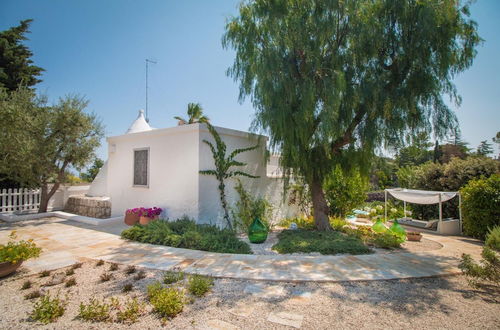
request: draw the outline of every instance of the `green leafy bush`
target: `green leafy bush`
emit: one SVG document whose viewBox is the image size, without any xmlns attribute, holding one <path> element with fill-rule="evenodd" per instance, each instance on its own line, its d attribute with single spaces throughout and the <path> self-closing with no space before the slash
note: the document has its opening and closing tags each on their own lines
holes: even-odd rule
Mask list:
<svg viewBox="0 0 500 330">
<path fill-rule="evenodd" d="M 340 166 L 336 166 L 332 173 L 326 177 L 324 185 L 325 194 L 330 210 L 330 215 L 342 217 L 348 214 L 353 209 L 363 204 L 366 198 L 366 192 L 368 188 L 368 182 L 360 175 L 359 171 L 354 170 L 350 173 L 345 173 Z"/>
<path fill-rule="evenodd" d="M 160 316 L 164 317 L 171 318 L 175 316 L 180 313 L 183 309 L 185 301 L 185 297 L 182 291 L 176 288 L 171 287 L 167 288 L 163 288 L 160 283 L 160 288 L 155 287 L 148 291 L 149 298 L 155 312 L 157 312 Z"/>
<path fill-rule="evenodd" d="M 65 287 L 68 287 L 66 288 L 76 285 L 76 280 L 75 278 L 72 278 L 68 279 L 65 283 Z"/>
<path fill-rule="evenodd" d="M 46 324 L 53 322 L 64 314 L 65 310 L 65 304 L 57 297 L 52 297 L 48 294 L 41 297 L 40 300 L 35 303 L 33 310 L 30 315 L 33 320 L 39 321 Z"/>
<path fill-rule="evenodd" d="M 387 231 L 383 233 L 378 233 L 374 235 L 374 237 L 372 241 L 375 246 L 388 249 L 389 248 L 398 248 L 400 247 L 402 242 L 400 238 L 389 231 Z"/>
<path fill-rule="evenodd" d="M 129 283 L 127 284 L 126 284 L 122 287 L 122 291 L 123 293 L 127 293 L 133 290 L 133 285 Z"/>
<path fill-rule="evenodd" d="M 299 229 L 310 230 L 316 229 L 315 228 L 314 218 L 311 216 L 308 217 L 284 218 L 278 224 L 278 225 L 285 228 L 289 228 L 292 223 L 295 223 Z"/>
<path fill-rule="evenodd" d="M 487 235 L 486 240 L 486 244 L 483 248 L 482 254 L 482 259 L 479 264 L 475 262 L 469 254 L 462 254 L 462 260 L 459 267 L 468 278 L 471 285 L 477 287 L 484 283 L 500 286 L 500 260 L 499 256 L 500 248 L 500 226 L 495 226 Z"/>
<path fill-rule="evenodd" d="M 214 283 L 213 278 L 205 276 L 195 274 L 190 276 L 188 282 L 187 288 L 190 293 L 196 296 L 200 297 L 202 296 L 210 290 Z"/>
<path fill-rule="evenodd" d="M 41 248 L 37 247 L 31 238 L 27 241 L 23 240 L 15 241 L 17 237 L 14 230 L 9 236 L 10 240 L 7 244 L 0 244 L 0 262 L 9 262 L 15 264 L 31 258 L 36 258 L 40 256 Z"/>
<path fill-rule="evenodd" d="M 342 231 L 343 227 L 349 224 L 348 223 L 346 220 L 338 217 L 333 217 L 331 218 L 330 219 L 330 223 L 333 229 L 338 231 Z"/>
<path fill-rule="evenodd" d="M 147 295 L 150 300 L 160 291 L 163 289 L 162 283 L 158 281 L 154 281 L 154 282 L 148 285 L 146 289 Z"/>
<path fill-rule="evenodd" d="M 138 319 L 144 312 L 144 304 L 141 303 L 135 298 L 128 300 L 125 304 L 125 308 L 117 312 L 116 318 L 118 322 L 130 324 L 135 323 Z"/>
<path fill-rule="evenodd" d="M 470 181 L 465 187 L 461 189 L 462 199 L 463 225 L 463 230 L 465 234 L 477 238 L 484 239 L 489 229 L 500 225 L 500 175 L 493 175 L 487 179 L 478 179 Z"/>
<path fill-rule="evenodd" d="M 171 284 L 175 283 L 184 279 L 185 275 L 183 272 L 179 271 L 166 271 L 163 275 L 163 282 L 166 284 Z"/>
<path fill-rule="evenodd" d="M 494 226 L 488 233 L 485 242 L 485 246 L 486 246 L 496 251 L 500 251 L 500 226 Z"/>
<path fill-rule="evenodd" d="M 123 231 L 121 235 L 124 238 L 145 243 L 163 245 L 214 252 L 229 253 L 250 254 L 251 250 L 247 243 L 240 241 L 236 236 L 234 232 L 226 229 L 219 229 L 218 227 L 210 225 L 201 225 L 196 223 L 188 218 L 183 218 L 172 222 L 159 220 L 150 222 L 147 226 L 136 225 Z"/>
<path fill-rule="evenodd" d="M 32 286 L 32 282 L 29 280 L 25 280 L 27 281 L 23 282 L 23 286 L 22 284 L 21 290 L 25 290 L 31 288 Z"/>
<path fill-rule="evenodd" d="M 78 317 L 79 318 L 85 321 L 97 322 L 101 322 L 106 321 L 110 319 L 110 305 L 104 301 L 100 301 L 96 299 L 92 298 L 88 304 L 80 303 Z"/>
<path fill-rule="evenodd" d="M 357 254 L 362 254 L 371 253 L 371 251 L 359 238 L 334 231 L 329 232 L 302 230 L 283 230 L 278 236 L 279 242 L 272 247 L 272 249 L 280 253 L 307 253 L 318 252 L 325 255 L 330 255 L 342 253 Z"/>
<path fill-rule="evenodd" d="M 259 218 L 268 228 L 270 227 L 269 220 L 271 217 L 271 204 L 264 198 L 253 197 L 248 191 L 244 189 L 242 182 L 238 179 L 235 189 L 238 193 L 239 199 L 236 203 L 234 208 L 231 210 L 232 216 L 235 221 L 236 228 L 241 231 L 246 231 L 249 227 L 255 218 Z"/>
</svg>

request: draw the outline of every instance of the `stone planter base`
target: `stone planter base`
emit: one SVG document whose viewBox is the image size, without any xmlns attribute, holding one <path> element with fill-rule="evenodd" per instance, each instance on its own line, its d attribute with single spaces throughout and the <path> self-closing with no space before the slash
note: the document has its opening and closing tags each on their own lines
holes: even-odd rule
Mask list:
<svg viewBox="0 0 500 330">
<path fill-rule="evenodd" d="M 19 262 L 13 265 L 11 262 L 4 262 L 0 263 L 0 278 L 9 275 L 14 272 L 22 265 L 22 261 Z"/>
</svg>

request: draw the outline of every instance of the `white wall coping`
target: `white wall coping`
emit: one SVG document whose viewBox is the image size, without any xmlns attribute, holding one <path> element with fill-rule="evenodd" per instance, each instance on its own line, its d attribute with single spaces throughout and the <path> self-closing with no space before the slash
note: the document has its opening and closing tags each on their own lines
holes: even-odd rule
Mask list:
<svg viewBox="0 0 500 330">
<path fill-rule="evenodd" d="M 94 218 L 83 216 L 61 211 L 54 211 L 52 212 L 38 213 L 24 214 L 20 215 L 12 214 L 0 213 L 0 220 L 2 220 L 9 223 L 13 223 L 21 221 L 31 220 L 49 217 L 56 217 L 60 218 L 88 224 L 97 226 L 118 223 L 123 221 L 123 216 L 108 218 L 104 219 Z"/>
<path fill-rule="evenodd" d="M 199 131 L 208 132 L 207 124 L 194 123 L 196 124 L 190 124 L 158 129 L 153 130 L 134 133 L 124 134 L 115 136 L 111 136 L 106 139 L 108 143 L 112 143 L 113 141 L 122 140 L 133 139 L 142 136 L 146 137 L 147 136 L 176 134 L 180 134 L 189 132 L 194 131 Z M 251 139 L 256 139 L 260 138 L 267 142 L 268 138 L 267 136 L 222 127 L 214 126 L 219 134 L 239 137 Z"/>
</svg>

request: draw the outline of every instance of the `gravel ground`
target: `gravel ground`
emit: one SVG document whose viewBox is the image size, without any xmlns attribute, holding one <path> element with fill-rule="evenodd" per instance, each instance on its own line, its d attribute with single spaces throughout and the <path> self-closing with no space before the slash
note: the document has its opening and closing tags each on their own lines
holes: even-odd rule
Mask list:
<svg viewBox="0 0 500 330">
<path fill-rule="evenodd" d="M 442 248 L 442 244 L 423 237 L 420 242 L 408 241 L 402 244 L 401 249 L 391 249 L 373 248 L 374 253 L 384 254 L 389 253 L 418 252 L 434 250 Z M 253 254 L 260 255 L 276 255 L 280 254 L 272 249 L 272 246 L 276 244 L 279 240 L 277 236 L 282 230 L 274 230 L 269 233 L 267 240 L 263 243 L 259 244 L 251 244 L 246 234 L 238 235 L 239 239 L 249 244 L 252 250 Z M 318 253 L 293 253 L 288 255 L 314 256 L 318 256 L 322 254 Z"/>
<path fill-rule="evenodd" d="M 301 329 L 408 329 L 497 329 L 500 322 L 500 291 L 491 289 L 482 291 L 471 289 L 464 278 L 460 276 L 407 280 L 329 283 L 306 283 L 262 282 L 222 279 L 216 280 L 213 290 L 204 297 L 195 299 L 193 303 L 186 305 L 183 312 L 175 318 L 164 323 L 153 313 L 147 302 L 146 313 L 132 326 L 115 323 L 87 323 L 76 319 L 80 302 L 87 302 L 91 297 L 103 298 L 118 297 L 122 302 L 128 297 L 136 297 L 144 302 L 146 285 L 161 277 L 161 271 L 147 270 L 147 278 L 137 281 L 133 280 L 133 275 L 124 274 L 125 266 L 120 266 L 118 270 L 111 272 L 114 278 L 110 282 L 100 283 L 99 278 L 102 273 L 109 272 L 109 263 L 96 268 L 95 261 L 88 261 L 75 271 L 76 286 L 67 289 L 61 284 L 46 288 L 52 294 L 58 294 L 68 302 L 65 314 L 53 324 L 45 325 L 30 321 L 28 316 L 35 302 L 23 299 L 25 294 L 48 282 L 50 277 L 40 278 L 36 275 L 27 276 L 21 272 L 0 280 L 0 329 L 30 329 L 34 328 L 59 329 L 152 329 L 162 327 L 177 329 L 207 329 L 210 325 L 230 329 L 229 325 L 243 329 L 293 329 L 267 320 L 271 313 L 285 312 L 300 320 Z M 132 283 L 135 289 L 127 294 L 121 293 L 121 289 L 125 283 Z M 34 284 L 32 289 L 20 290 L 23 282 L 30 279 Z M 67 268 L 52 273 L 63 273 Z"/>
</svg>

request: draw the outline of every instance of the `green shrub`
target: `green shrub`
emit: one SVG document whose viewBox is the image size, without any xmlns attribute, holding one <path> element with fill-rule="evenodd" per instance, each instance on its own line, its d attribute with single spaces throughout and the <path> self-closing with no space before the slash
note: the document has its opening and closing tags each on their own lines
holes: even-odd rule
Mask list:
<svg viewBox="0 0 500 330">
<path fill-rule="evenodd" d="M 125 273 L 130 275 L 131 274 L 135 273 L 136 271 L 136 267 L 132 265 L 130 265 L 125 269 Z"/>
<path fill-rule="evenodd" d="M 494 226 L 488 233 L 485 242 L 485 246 L 497 251 L 500 252 L 500 226 Z"/>
<path fill-rule="evenodd" d="M 278 224 L 280 226 L 285 228 L 289 228 L 292 223 L 296 223 L 298 229 L 311 230 L 315 229 L 315 226 L 314 219 L 311 215 L 310 217 L 306 217 L 286 218 L 281 220 Z"/>
<path fill-rule="evenodd" d="M 100 301 L 96 299 L 92 298 L 88 304 L 80 303 L 78 316 L 81 320 L 95 322 L 99 322 L 106 321 L 110 319 L 110 305 L 104 301 Z"/>
<path fill-rule="evenodd" d="M 145 271 L 141 270 L 134 276 L 135 281 L 136 280 L 137 281 L 145 278 L 146 276 L 146 275 Z"/>
<path fill-rule="evenodd" d="M 76 285 L 76 280 L 75 278 L 72 278 L 68 279 L 65 283 L 65 287 L 70 287 Z"/>
<path fill-rule="evenodd" d="M 459 267 L 468 278 L 471 285 L 477 287 L 484 283 L 491 284 L 495 286 L 500 286 L 500 260 L 498 252 L 499 251 L 498 240 L 498 234 L 500 231 L 500 227 L 497 226 L 490 231 L 487 236 L 486 239 L 487 244 L 483 248 L 482 254 L 482 259 L 479 264 L 475 262 L 469 254 L 462 254 L 462 260 Z M 498 249 L 496 253 L 494 249 Z"/>
<path fill-rule="evenodd" d="M 368 188 L 368 181 L 361 176 L 359 171 L 354 170 L 350 173 L 345 173 L 340 166 L 336 166 L 334 170 L 327 177 L 324 184 L 325 197 L 330 208 L 330 215 L 342 217 L 347 215 L 351 210 L 363 204 L 366 198 L 366 192 Z"/>
<path fill-rule="evenodd" d="M 101 282 L 105 282 L 110 281 L 113 277 L 113 275 L 109 273 L 103 273 L 102 275 L 101 273 L 100 280 Z"/>
<path fill-rule="evenodd" d="M 136 298 L 132 298 L 134 299 L 129 299 L 125 304 L 125 308 L 122 310 L 118 311 L 117 316 L 117 321 L 123 323 L 131 324 L 136 322 L 140 316 L 144 313 L 144 305 L 138 302 Z"/>
<path fill-rule="evenodd" d="M 185 299 L 183 292 L 176 288 L 171 287 L 169 288 L 161 288 L 157 290 L 153 290 L 152 294 L 150 297 L 150 301 L 153 307 L 154 311 L 158 313 L 162 317 L 172 318 L 178 314 L 183 310 Z"/>
<path fill-rule="evenodd" d="M 15 264 L 27 260 L 31 258 L 38 258 L 41 252 L 41 248 L 37 247 L 33 240 L 34 239 L 15 241 L 17 237 L 14 230 L 9 236 L 9 241 L 5 244 L 0 244 L 0 263 L 5 262 L 9 262 Z"/>
<path fill-rule="evenodd" d="M 389 231 L 387 231 L 383 233 L 378 233 L 374 235 L 374 239 L 372 241 L 373 244 L 378 247 L 383 248 L 389 249 L 390 248 L 398 248 L 400 247 L 402 242 L 400 238 Z"/>
<path fill-rule="evenodd" d="M 333 229 L 338 231 L 342 231 L 343 227 L 349 223 L 345 220 L 341 218 L 337 217 L 331 217 L 330 219 L 330 223 Z"/>
<path fill-rule="evenodd" d="M 136 225 L 123 231 L 121 235 L 124 238 L 145 243 L 165 245 L 190 249 L 195 249 L 213 252 L 230 253 L 250 254 L 251 250 L 248 244 L 239 240 L 234 232 L 226 229 L 219 229 L 217 226 L 197 224 L 193 221 L 185 217 L 173 222 L 165 221 L 154 221 L 145 226 Z"/>
<path fill-rule="evenodd" d="M 248 191 L 244 189 L 242 182 L 238 178 L 235 188 L 239 195 L 239 199 L 236 203 L 234 208 L 231 210 L 232 216 L 235 221 L 236 228 L 241 231 L 246 232 L 255 218 L 259 218 L 269 229 L 270 227 L 269 220 L 272 215 L 272 211 L 270 203 L 264 198 L 253 197 Z"/>
<path fill-rule="evenodd" d="M 119 269 L 119 268 L 118 264 L 114 263 L 112 263 L 109 268 L 109 271 L 115 271 Z"/>
<path fill-rule="evenodd" d="M 183 272 L 179 271 L 166 271 L 163 275 L 163 283 L 167 284 L 171 284 L 175 283 L 184 279 L 185 275 Z"/>
<path fill-rule="evenodd" d="M 123 294 L 124 293 L 127 293 L 133 290 L 133 285 L 129 283 L 127 284 L 125 284 L 122 289 Z"/>
<path fill-rule="evenodd" d="M 21 290 L 25 290 L 28 289 L 32 287 L 32 282 L 30 280 L 26 280 L 21 287 Z"/>
<path fill-rule="evenodd" d="M 500 175 L 496 174 L 487 179 L 479 179 L 470 181 L 465 187 L 461 189 L 462 199 L 463 225 L 463 230 L 465 234 L 477 238 L 484 239 L 489 229 L 500 225 Z"/>
<path fill-rule="evenodd" d="M 210 290 L 214 283 L 213 278 L 205 276 L 199 275 L 192 275 L 189 277 L 187 289 L 190 293 L 196 296 L 200 297 L 202 296 Z"/>
<path fill-rule="evenodd" d="M 47 270 L 44 270 L 40 272 L 39 276 L 40 278 L 47 277 L 51 274 L 51 271 Z"/>
<path fill-rule="evenodd" d="M 150 300 L 160 291 L 163 289 L 162 283 L 158 281 L 154 281 L 154 282 L 148 285 L 147 288 L 147 295 Z"/>
<path fill-rule="evenodd" d="M 57 296 L 53 298 L 48 294 L 41 297 L 40 300 L 35 303 L 34 308 L 30 315 L 33 320 L 39 321 L 46 324 L 53 322 L 58 318 L 64 314 L 65 310 L 65 304 Z"/>
<path fill-rule="evenodd" d="M 359 238 L 334 231 L 329 232 L 301 230 L 283 230 L 278 236 L 279 242 L 272 247 L 272 249 L 280 253 L 307 253 L 318 252 L 325 255 L 329 255 L 342 253 L 357 254 L 364 254 L 372 252 Z"/>
<path fill-rule="evenodd" d="M 24 299 L 29 300 L 41 297 L 42 295 L 40 291 L 41 290 L 37 290 L 33 291 L 29 293 L 24 296 Z"/>
</svg>

